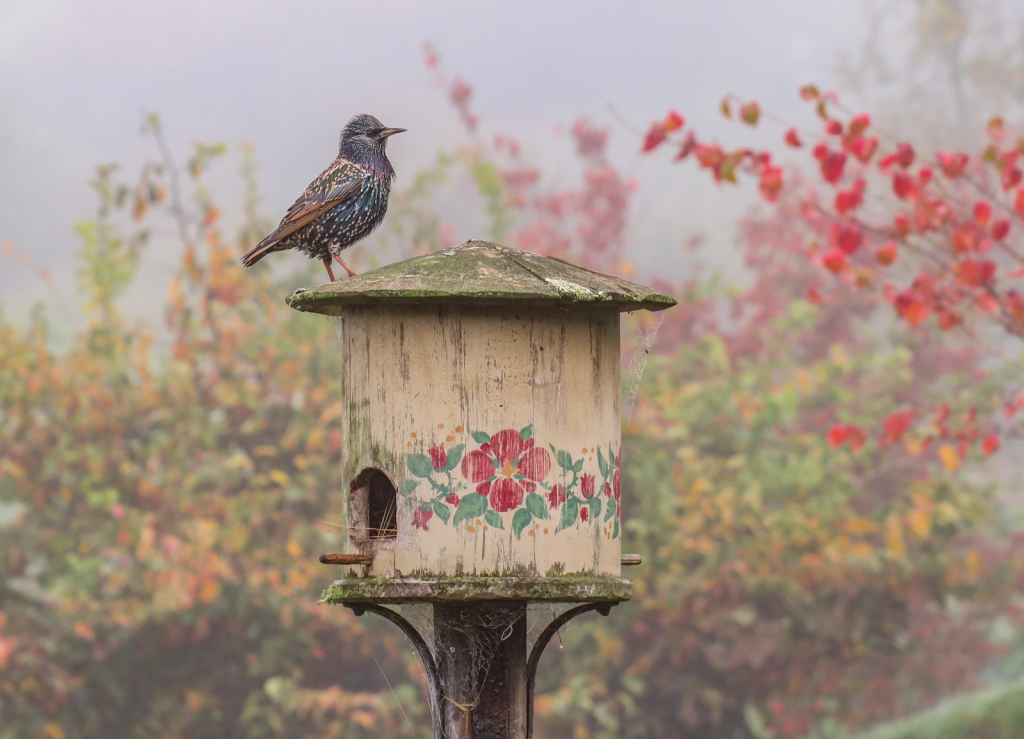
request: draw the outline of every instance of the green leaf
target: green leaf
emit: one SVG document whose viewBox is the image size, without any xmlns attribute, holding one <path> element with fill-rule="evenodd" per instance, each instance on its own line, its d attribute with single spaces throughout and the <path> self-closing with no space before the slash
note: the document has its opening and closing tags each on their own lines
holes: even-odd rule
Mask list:
<svg viewBox="0 0 1024 739">
<path fill-rule="evenodd" d="M 590 510 L 590 518 L 596 522 L 602 511 L 602 501 L 599 497 L 595 497 L 586 502 Z"/>
<path fill-rule="evenodd" d="M 490 442 L 490 437 L 487 433 L 478 431 L 470 431 L 470 435 L 474 441 L 481 445 Z"/>
<path fill-rule="evenodd" d="M 456 468 L 462 460 L 463 453 L 465 448 L 465 444 L 461 444 L 448 449 L 447 456 L 448 460 L 444 471 L 450 471 Z"/>
<path fill-rule="evenodd" d="M 415 491 L 418 486 L 418 481 L 410 479 L 401 480 L 398 490 L 399 494 L 403 496 L 409 496 Z"/>
<path fill-rule="evenodd" d="M 552 446 L 552 450 L 555 454 L 557 463 L 562 469 L 567 471 L 573 469 L 573 461 L 570 453 L 562 450 L 557 450 Z"/>
<path fill-rule="evenodd" d="M 501 516 L 495 511 L 490 509 L 485 512 L 484 517 L 485 522 L 490 526 L 496 529 L 505 530 Z"/>
<path fill-rule="evenodd" d="M 447 505 L 439 501 L 434 501 L 433 506 L 433 510 L 436 516 L 446 524 L 448 523 L 450 516 L 450 510 Z"/>
<path fill-rule="evenodd" d="M 460 502 L 453 521 L 453 525 L 458 526 L 465 518 L 475 518 L 484 514 L 488 507 L 488 501 L 486 496 L 473 493 L 465 495 Z"/>
<path fill-rule="evenodd" d="M 565 529 L 573 525 L 577 519 L 580 507 L 579 500 L 574 498 L 567 499 L 562 508 L 561 518 L 555 533 Z"/>
<path fill-rule="evenodd" d="M 512 525 L 513 531 L 517 539 L 519 539 L 523 530 L 532 522 L 533 518 L 532 514 L 526 508 L 522 508 L 517 510 L 513 518 Z"/>
<path fill-rule="evenodd" d="M 606 478 L 611 475 L 611 466 L 605 459 L 600 447 L 598 447 L 597 451 L 599 468 L 601 475 Z"/>
<path fill-rule="evenodd" d="M 581 457 L 572 467 L 573 472 L 580 473 L 583 467 L 584 462 L 584 458 Z"/>
<path fill-rule="evenodd" d="M 614 498 L 610 498 L 604 517 L 604 521 L 606 522 L 612 518 L 615 514 L 617 509 L 617 504 Z"/>
<path fill-rule="evenodd" d="M 532 424 L 523 428 L 520 432 L 520 438 L 523 442 L 529 440 L 532 436 Z"/>
<path fill-rule="evenodd" d="M 546 502 L 543 497 L 536 493 L 529 493 L 526 497 L 525 503 L 526 507 L 534 517 L 544 520 L 550 519 L 550 515 L 548 511 Z"/>
<path fill-rule="evenodd" d="M 430 459 L 426 455 L 418 454 L 410 454 L 406 456 L 408 470 L 414 475 L 421 478 L 426 478 L 430 476 L 433 469 Z"/>
</svg>

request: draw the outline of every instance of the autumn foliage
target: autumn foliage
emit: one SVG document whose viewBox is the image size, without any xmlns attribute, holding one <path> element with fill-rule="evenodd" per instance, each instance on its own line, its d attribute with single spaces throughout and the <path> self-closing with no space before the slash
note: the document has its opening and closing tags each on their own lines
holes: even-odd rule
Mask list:
<svg viewBox="0 0 1024 739">
<path fill-rule="evenodd" d="M 751 280 L 729 291 L 700 269 L 650 279 L 681 300 L 665 317 L 627 316 L 623 332 L 627 405 L 621 478 L 624 546 L 643 555 L 634 601 L 562 632 L 565 647 L 542 660 L 537 699 L 539 737 L 816 737 L 906 714 L 975 685 L 1021 647 L 1022 536 L 1000 517 L 993 491 L 964 472 L 996 451 L 1020 419 L 1019 363 L 995 359 L 976 338 L 991 324 L 1016 335 L 1012 278 L 1020 228 L 1018 169 L 1006 131 L 992 127 L 992 149 L 980 157 L 948 152 L 923 165 L 910 145 L 886 142 L 864 115 L 840 115 L 834 98 L 807 87 L 804 94 L 822 115 L 823 132 L 787 129 L 784 143 L 811 152 L 812 176 L 781 165 L 768 152 L 732 151 L 701 141 L 674 112 L 637 138 L 637 149 L 695 160 L 721 182 L 752 176 L 766 204 L 737 225 L 738 244 Z M 236 259 L 262 233 L 250 165 L 240 235 L 233 237 L 201 181 L 222 148 L 198 146 L 186 166 L 195 197 L 174 190 L 169 158 L 146 164 L 138 180 L 122 181 L 109 166 L 98 171 L 98 214 L 82 225 L 81 279 L 93 321 L 67 349 L 53 348 L 43 314 L 24 326 L 0 319 L 0 737 L 387 736 L 426 732 L 423 678 L 409 647 L 389 624 L 315 603 L 333 576 L 315 557 L 340 542 L 331 525 L 340 485 L 336 341 L 330 321 L 288 310 L 282 297 L 315 273 L 278 280 L 265 264 L 245 273 Z M 607 156 L 608 132 L 582 119 L 567 129 L 581 177 L 571 188 L 551 188 L 523 145 L 507 134 L 484 138 L 468 82 L 444 77 L 436 51 L 428 49 L 427 64 L 473 139 L 396 190 L 386 232 L 355 263 L 442 249 L 462 237 L 433 204 L 435 194 L 452 187 L 480 206 L 489 237 L 613 272 L 629 273 L 627 238 L 634 184 Z M 116 308 L 151 228 L 174 224 L 185 248 L 166 302 L 167 326 L 160 332 L 133 327 Z M 722 110 L 753 126 L 766 118 L 759 105 L 728 99 Z"/>
</svg>

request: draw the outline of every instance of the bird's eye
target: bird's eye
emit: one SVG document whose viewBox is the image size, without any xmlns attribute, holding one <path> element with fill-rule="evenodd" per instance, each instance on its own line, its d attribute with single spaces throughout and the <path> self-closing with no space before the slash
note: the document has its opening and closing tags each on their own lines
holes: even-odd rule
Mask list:
<svg viewBox="0 0 1024 739">
<path fill-rule="evenodd" d="M 383 130 L 384 129 L 378 128 L 374 129 L 372 129 L 367 133 L 372 137 L 378 137 Z"/>
</svg>

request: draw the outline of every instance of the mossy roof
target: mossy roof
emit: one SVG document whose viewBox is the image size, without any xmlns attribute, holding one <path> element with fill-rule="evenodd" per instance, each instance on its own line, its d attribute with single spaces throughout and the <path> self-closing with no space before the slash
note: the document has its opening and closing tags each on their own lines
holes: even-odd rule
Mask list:
<svg viewBox="0 0 1024 739">
<path fill-rule="evenodd" d="M 657 311 L 676 305 L 675 300 L 652 289 L 623 279 L 589 270 L 556 258 L 546 257 L 484 241 L 472 240 L 459 246 L 406 260 L 314 288 L 299 289 L 288 298 L 288 304 L 296 310 L 337 315 L 344 306 L 378 304 L 384 305 L 407 304 L 524 304 L 590 308 L 612 308 L 622 311 L 644 310 Z"/>
</svg>

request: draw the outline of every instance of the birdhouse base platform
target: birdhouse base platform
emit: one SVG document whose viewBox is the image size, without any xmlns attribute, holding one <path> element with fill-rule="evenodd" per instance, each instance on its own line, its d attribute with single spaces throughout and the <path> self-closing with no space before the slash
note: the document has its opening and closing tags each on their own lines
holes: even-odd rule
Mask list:
<svg viewBox="0 0 1024 739">
<path fill-rule="evenodd" d="M 516 601 L 530 603 L 615 603 L 629 600 L 632 595 L 632 582 L 623 579 L 603 576 L 515 577 L 467 577 L 444 578 L 349 578 L 336 581 L 324 592 L 321 602 L 326 604 L 456 602 L 490 601 Z"/>
</svg>

